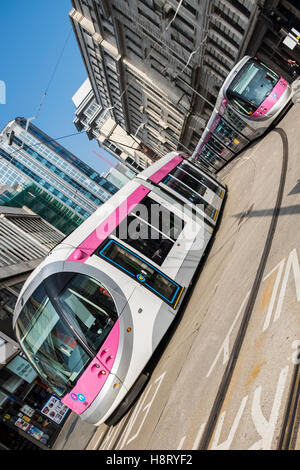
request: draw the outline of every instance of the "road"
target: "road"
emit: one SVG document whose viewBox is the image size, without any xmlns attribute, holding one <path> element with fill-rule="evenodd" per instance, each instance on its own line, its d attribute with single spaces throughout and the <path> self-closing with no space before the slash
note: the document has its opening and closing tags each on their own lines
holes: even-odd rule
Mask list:
<svg viewBox="0 0 300 470">
<path fill-rule="evenodd" d="M 224 169 L 219 175 L 228 187 L 228 196 L 220 226 L 202 271 L 179 323 L 153 372 L 150 381 L 136 404 L 117 426 L 109 428 L 103 424 L 99 426 L 87 445 L 87 449 L 142 450 L 243 449 L 281 449 L 288 435 L 282 430 L 289 428 L 290 418 L 286 421 L 287 411 L 293 411 L 294 402 L 290 398 L 291 385 L 299 361 L 300 343 L 300 163 L 299 139 L 300 105 L 296 104 L 274 130 Z M 299 418 L 288 437 L 288 448 L 300 448 Z M 65 448 L 78 448 L 78 441 L 70 439 Z"/>
</svg>

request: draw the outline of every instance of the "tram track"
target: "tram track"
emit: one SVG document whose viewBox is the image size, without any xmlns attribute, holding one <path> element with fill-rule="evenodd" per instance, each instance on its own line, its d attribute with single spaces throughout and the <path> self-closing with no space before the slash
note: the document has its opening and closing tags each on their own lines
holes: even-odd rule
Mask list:
<svg viewBox="0 0 300 470">
<path fill-rule="evenodd" d="M 300 364 L 297 364 L 294 369 L 291 383 L 285 412 L 285 416 L 282 427 L 281 432 L 280 438 L 278 444 L 277 450 L 295 450 L 295 441 L 297 437 L 298 430 L 300 422 L 300 404 L 299 400 L 300 392 Z"/>
<path fill-rule="evenodd" d="M 277 128 L 271 131 L 276 132 L 281 138 L 283 147 L 282 156 L 282 164 L 275 205 L 261 256 L 244 313 L 229 359 L 214 402 L 203 432 L 202 437 L 198 446 L 198 450 L 204 450 L 209 449 L 226 397 L 234 375 L 237 362 L 248 330 L 248 326 L 252 315 L 262 281 L 264 277 L 266 265 L 269 259 L 278 220 L 282 204 L 287 176 L 289 157 L 289 152 L 288 139 L 284 129 Z M 294 366 L 290 381 L 288 395 L 285 408 L 283 414 L 277 447 L 277 450 L 286 450 L 295 448 L 300 418 L 299 393 L 300 393 L 300 364 Z M 134 409 L 134 406 L 128 414 L 115 435 L 112 437 L 112 441 L 109 447 L 115 451 L 122 439 L 122 436 L 131 417 Z M 103 444 L 106 449 L 107 438 L 111 428 L 107 428 L 102 435 L 97 447 L 99 450 Z"/>
<path fill-rule="evenodd" d="M 280 128 L 275 128 L 272 132 L 278 133 L 281 137 L 283 146 L 281 174 L 278 189 L 276 201 L 265 244 L 260 261 L 245 310 L 230 356 L 205 427 L 198 448 L 200 450 L 208 450 L 211 441 L 233 376 L 237 362 L 247 331 L 264 273 L 269 256 L 275 234 L 283 197 L 287 174 L 289 154 L 288 147 L 288 139 L 284 130 Z M 288 398 L 279 441 L 277 450 L 290 449 L 293 444 L 299 423 L 299 404 L 298 402 L 300 386 L 300 368 L 298 363 L 295 367 Z"/>
</svg>

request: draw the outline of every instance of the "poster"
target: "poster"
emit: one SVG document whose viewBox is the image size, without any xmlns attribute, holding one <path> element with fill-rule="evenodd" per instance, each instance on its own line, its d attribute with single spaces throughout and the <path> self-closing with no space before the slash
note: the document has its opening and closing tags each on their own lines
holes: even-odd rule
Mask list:
<svg viewBox="0 0 300 470">
<path fill-rule="evenodd" d="M 66 405 L 65 405 L 57 398 L 53 394 L 42 409 L 41 412 L 57 424 L 60 424 L 63 420 L 65 416 L 69 409 Z"/>
<path fill-rule="evenodd" d="M 30 426 L 30 424 L 22 418 L 18 418 L 18 419 L 15 423 L 16 426 L 26 432 L 26 430 L 27 432 Z"/>
<path fill-rule="evenodd" d="M 40 440 L 42 437 L 44 433 L 40 430 L 34 426 L 32 425 L 31 424 L 28 430 L 27 429 L 28 434 L 35 438 L 35 439 Z"/>
<path fill-rule="evenodd" d="M 34 409 L 29 406 L 26 404 L 25 404 L 21 407 L 20 411 L 29 417 L 32 417 L 34 413 Z"/>
</svg>

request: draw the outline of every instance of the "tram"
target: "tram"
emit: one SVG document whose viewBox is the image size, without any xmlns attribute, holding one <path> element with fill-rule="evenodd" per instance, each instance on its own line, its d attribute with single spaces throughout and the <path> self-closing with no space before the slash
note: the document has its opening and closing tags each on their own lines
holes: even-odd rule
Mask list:
<svg viewBox="0 0 300 470">
<path fill-rule="evenodd" d="M 251 142 L 266 132 L 272 123 L 279 118 L 290 102 L 292 93 L 291 87 L 284 78 L 280 76 L 257 58 L 246 56 L 237 63 L 224 82 L 219 92 L 215 107 L 211 116 L 195 150 L 190 159 L 200 167 L 205 168 L 215 174 Z"/>
<path fill-rule="evenodd" d="M 112 426 L 122 417 L 147 380 L 145 367 L 176 316 L 207 246 L 216 228 L 226 195 L 226 187 L 216 179 L 189 162 L 185 154 L 173 151 L 142 172 L 114 195 L 54 249 L 28 278 L 22 289 L 15 308 L 13 323 L 16 335 L 23 351 L 41 378 L 65 404 L 87 422 L 97 425 L 103 422 Z"/>
</svg>

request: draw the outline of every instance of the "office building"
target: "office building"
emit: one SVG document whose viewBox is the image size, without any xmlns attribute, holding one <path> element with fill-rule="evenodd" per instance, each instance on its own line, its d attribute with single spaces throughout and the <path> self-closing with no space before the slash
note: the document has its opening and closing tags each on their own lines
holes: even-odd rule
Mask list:
<svg viewBox="0 0 300 470">
<path fill-rule="evenodd" d="M 300 66 L 300 3 L 296 0 L 270 0 L 265 2 L 261 2 L 262 6 L 259 10 L 255 31 L 247 48 L 248 55 L 256 55 L 277 72 L 290 82 L 296 78 L 293 75 L 293 71 L 289 66 L 288 59 L 294 59 Z M 299 77 L 300 72 L 296 73 Z"/>
<path fill-rule="evenodd" d="M 89 79 L 86 79 L 72 99 L 76 107 L 74 123 L 78 131 L 85 130 L 90 140 L 94 138 L 98 141 L 99 146 L 107 150 L 117 159 L 129 168 L 136 172 L 141 171 L 151 164 L 153 160 L 158 159 L 153 152 L 147 151 L 138 138 L 127 134 L 126 132 L 102 106 L 97 103 Z"/>
<path fill-rule="evenodd" d="M 192 151 L 199 139 L 222 83 L 234 64 L 243 56 L 254 29 L 259 12 L 256 1 L 250 0 L 179 0 L 73 0 L 70 16 L 74 31 L 94 94 L 95 100 L 128 134 L 139 138 L 142 143 L 160 156 L 177 149 Z"/>
<path fill-rule="evenodd" d="M 0 205 L 20 208 L 24 207 L 29 209 L 38 214 L 46 221 L 60 231 L 65 235 L 69 234 L 75 229 L 84 221 L 84 217 L 80 215 L 60 200 L 36 184 L 29 182 L 22 185 L 16 184 L 11 188 L 4 185 L 0 190 Z"/>
<path fill-rule="evenodd" d="M 0 206 L 0 280 L 18 274 L 32 270 L 38 265 L 47 254 L 49 250 L 59 243 L 64 238 L 64 234 L 60 232 L 44 220 L 39 216 L 26 210 L 12 207 Z"/>
<path fill-rule="evenodd" d="M 74 216 L 78 216 L 83 220 L 87 218 L 103 203 L 111 197 L 118 189 L 97 172 L 35 126 L 22 118 L 17 118 L 5 127 L 0 135 L 0 184 L 12 187 L 28 187 L 29 184 L 33 184 L 59 203 L 73 212 Z"/>
<path fill-rule="evenodd" d="M 131 170 L 125 167 L 124 166 L 124 165 L 120 163 L 115 167 L 110 168 L 110 169 L 105 176 L 105 178 L 116 186 L 120 189 L 121 188 L 132 179 L 135 175 L 135 173 Z"/>
<path fill-rule="evenodd" d="M 22 286 L 29 273 L 39 265 L 51 249 L 56 245 L 64 238 L 64 234 L 59 231 L 44 220 L 39 216 L 30 211 L 14 207 L 0 206 L 0 337 L 3 332 L 6 338 L 12 339 L 14 346 L 16 345 L 12 331 L 12 316 L 15 303 Z M 3 353 L 0 362 L 3 363 Z M 0 348 L 4 347 L 3 342 Z"/>
</svg>

